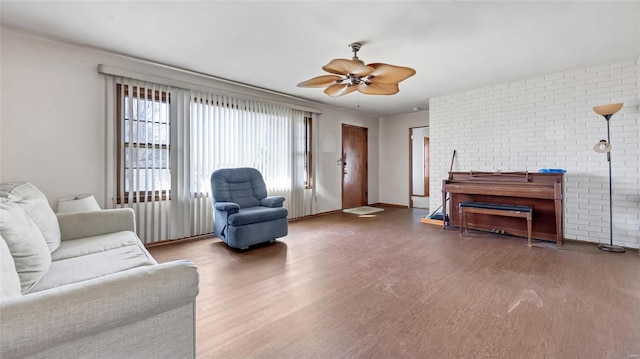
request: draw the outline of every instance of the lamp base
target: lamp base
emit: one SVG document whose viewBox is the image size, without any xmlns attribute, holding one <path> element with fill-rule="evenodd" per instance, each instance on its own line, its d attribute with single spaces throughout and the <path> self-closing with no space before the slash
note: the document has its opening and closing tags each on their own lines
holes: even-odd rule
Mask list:
<svg viewBox="0 0 640 359">
<path fill-rule="evenodd" d="M 601 250 L 610 252 L 623 253 L 625 252 L 625 249 L 623 247 L 615 245 L 605 244 L 601 244 L 597 247 Z"/>
</svg>

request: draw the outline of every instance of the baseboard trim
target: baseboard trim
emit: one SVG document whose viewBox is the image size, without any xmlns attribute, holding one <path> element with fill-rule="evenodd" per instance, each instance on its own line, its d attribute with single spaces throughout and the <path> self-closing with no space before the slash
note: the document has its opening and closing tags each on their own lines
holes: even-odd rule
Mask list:
<svg viewBox="0 0 640 359">
<path fill-rule="evenodd" d="M 405 205 L 392 204 L 386 203 L 382 203 L 378 202 L 378 203 L 371 204 L 368 206 L 381 207 L 386 207 L 403 208 L 409 208 L 409 206 Z"/>
<path fill-rule="evenodd" d="M 214 233 L 209 233 L 211 234 L 197 235 L 199 236 L 188 237 L 177 239 L 169 240 L 165 240 L 144 244 L 145 248 L 150 248 L 157 247 L 170 244 L 182 243 L 187 242 L 199 240 L 210 239 L 217 238 Z"/>
<path fill-rule="evenodd" d="M 292 222 L 306 219 L 323 216 L 342 212 L 342 210 L 334 210 L 332 211 L 322 212 L 314 214 L 307 215 L 305 216 L 292 219 L 289 219 L 289 222 Z"/>
</svg>

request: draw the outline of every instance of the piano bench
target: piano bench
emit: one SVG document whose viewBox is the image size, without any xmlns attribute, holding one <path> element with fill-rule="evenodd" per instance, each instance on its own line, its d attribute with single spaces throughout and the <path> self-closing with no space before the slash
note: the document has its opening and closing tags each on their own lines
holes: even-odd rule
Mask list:
<svg viewBox="0 0 640 359">
<path fill-rule="evenodd" d="M 465 231 L 468 232 L 467 215 L 469 213 L 505 216 L 523 218 L 527 219 L 527 231 L 528 245 L 531 246 L 532 224 L 532 216 L 533 210 L 531 206 L 490 203 L 476 202 L 459 202 L 460 231 L 461 237 Z"/>
</svg>

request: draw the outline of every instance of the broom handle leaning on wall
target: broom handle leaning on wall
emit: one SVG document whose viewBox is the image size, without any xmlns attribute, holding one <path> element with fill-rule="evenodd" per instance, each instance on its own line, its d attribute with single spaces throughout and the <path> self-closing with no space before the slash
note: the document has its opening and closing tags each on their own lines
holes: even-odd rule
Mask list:
<svg viewBox="0 0 640 359">
<path fill-rule="evenodd" d="M 447 179 L 451 180 L 452 178 L 452 170 L 454 162 L 454 161 L 456 154 L 456 150 L 454 150 L 452 156 L 451 165 L 450 163 L 449 178 Z"/>
<path fill-rule="evenodd" d="M 452 176 L 451 172 L 452 172 L 453 165 L 456 154 L 456 150 L 454 150 L 453 153 L 451 162 L 450 166 L 449 175 L 448 179 L 450 180 Z M 439 207 L 426 217 L 428 218 L 432 218 L 432 216 L 436 214 L 438 210 L 440 210 L 445 204 L 446 203 L 442 203 Z M 443 223 L 446 219 L 443 215 Z"/>
</svg>

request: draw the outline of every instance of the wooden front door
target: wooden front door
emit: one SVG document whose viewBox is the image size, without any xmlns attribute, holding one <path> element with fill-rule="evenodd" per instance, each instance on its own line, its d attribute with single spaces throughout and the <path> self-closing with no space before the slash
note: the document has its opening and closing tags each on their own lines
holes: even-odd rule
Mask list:
<svg viewBox="0 0 640 359">
<path fill-rule="evenodd" d="M 362 206 L 368 204 L 368 182 L 367 175 L 368 169 L 367 146 L 368 129 L 359 127 L 342 124 L 342 209 Z"/>
</svg>

